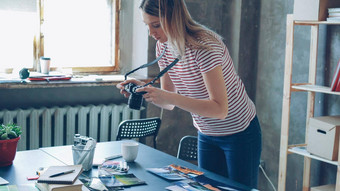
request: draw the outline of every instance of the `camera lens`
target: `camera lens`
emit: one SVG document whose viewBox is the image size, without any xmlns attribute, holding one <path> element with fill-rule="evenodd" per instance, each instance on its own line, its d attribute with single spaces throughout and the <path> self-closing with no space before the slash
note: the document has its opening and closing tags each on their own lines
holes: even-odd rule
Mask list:
<svg viewBox="0 0 340 191">
<path fill-rule="evenodd" d="M 140 110 L 143 98 L 142 95 L 134 94 L 136 93 L 131 93 L 129 97 L 128 102 L 129 108 L 133 109 Z"/>
</svg>

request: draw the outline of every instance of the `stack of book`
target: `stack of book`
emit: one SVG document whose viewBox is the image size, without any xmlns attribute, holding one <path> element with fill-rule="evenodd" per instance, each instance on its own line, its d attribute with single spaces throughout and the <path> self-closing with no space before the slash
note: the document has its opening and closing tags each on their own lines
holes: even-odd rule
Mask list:
<svg viewBox="0 0 340 191">
<path fill-rule="evenodd" d="M 83 185 L 83 184 L 78 178 L 78 177 L 82 172 L 83 170 L 82 165 L 68 165 L 66 166 L 51 166 L 47 168 L 47 170 L 42 173 L 39 178 L 35 184 L 36 187 L 41 191 L 82 191 Z"/>
<path fill-rule="evenodd" d="M 340 22 L 340 8 L 329 8 L 328 11 L 328 16 L 327 21 L 332 22 Z"/>
</svg>

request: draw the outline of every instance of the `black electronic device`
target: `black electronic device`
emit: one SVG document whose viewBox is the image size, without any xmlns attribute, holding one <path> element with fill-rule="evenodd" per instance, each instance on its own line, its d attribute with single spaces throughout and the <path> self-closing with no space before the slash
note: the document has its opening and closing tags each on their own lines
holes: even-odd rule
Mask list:
<svg viewBox="0 0 340 191">
<path fill-rule="evenodd" d="M 142 103 L 143 99 L 143 95 L 148 92 L 136 92 L 137 89 L 143 87 L 145 87 L 151 84 L 152 84 L 161 77 L 172 67 L 179 61 L 179 58 L 176 58 L 175 60 L 164 69 L 151 81 L 142 86 L 139 86 L 135 84 L 131 83 L 126 84 L 124 87 L 125 91 L 126 91 L 131 94 L 130 95 L 128 101 L 129 108 L 133 109 L 140 110 Z M 125 74 L 125 80 L 126 80 L 128 75 L 138 70 L 149 66 L 154 64 L 158 61 L 159 61 L 161 57 L 165 54 L 166 48 L 165 48 L 161 55 L 153 61 L 149 63 L 143 65 Z"/>
<path fill-rule="evenodd" d="M 140 110 L 140 108 L 142 104 L 143 96 L 146 92 L 136 92 L 136 90 L 143 86 L 136 86 L 138 85 L 131 83 L 129 83 L 124 86 L 125 90 L 126 91 L 131 94 L 130 95 L 128 101 L 129 108 L 133 109 Z"/>
</svg>

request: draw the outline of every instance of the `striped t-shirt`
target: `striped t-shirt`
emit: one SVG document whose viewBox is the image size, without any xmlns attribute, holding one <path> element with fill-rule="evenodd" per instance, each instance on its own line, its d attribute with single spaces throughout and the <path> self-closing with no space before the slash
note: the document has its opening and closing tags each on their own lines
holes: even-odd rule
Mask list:
<svg viewBox="0 0 340 191">
<path fill-rule="evenodd" d="M 177 92 L 182 95 L 197 99 L 209 99 L 209 95 L 204 83 L 202 74 L 210 71 L 221 64 L 224 77 L 225 85 L 227 90 L 228 102 L 228 116 L 224 119 L 211 118 L 200 116 L 194 113 L 191 113 L 194 125 L 202 134 L 213 136 L 220 136 L 233 134 L 245 130 L 251 121 L 255 117 L 256 111 L 253 103 L 248 96 L 245 90 L 244 85 L 234 69 L 233 63 L 226 46 L 221 40 L 216 37 L 219 41 L 207 40 L 204 43 L 212 48 L 210 49 L 201 49 L 201 50 L 186 48 L 184 58 L 180 59 L 180 61 L 167 72 L 176 88 Z M 160 59 L 158 63 L 161 69 L 162 69 L 169 65 L 177 57 L 173 48 L 168 42 L 160 43 L 158 40 L 156 48 L 156 53 L 157 57 L 162 53 L 165 47 L 167 47 L 164 56 Z"/>
</svg>

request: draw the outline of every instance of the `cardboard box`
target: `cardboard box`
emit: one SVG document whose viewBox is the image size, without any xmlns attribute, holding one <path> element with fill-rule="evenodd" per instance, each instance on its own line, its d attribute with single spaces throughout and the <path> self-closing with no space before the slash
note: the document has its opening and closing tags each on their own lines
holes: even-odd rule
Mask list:
<svg viewBox="0 0 340 191">
<path fill-rule="evenodd" d="M 311 190 L 309 191 L 335 191 L 335 185 L 333 184 L 331 185 L 326 185 L 315 187 L 311 187 Z"/>
<path fill-rule="evenodd" d="M 337 160 L 338 158 L 339 139 L 340 125 L 340 116 L 324 116 L 320 117 L 310 118 L 309 125 L 307 145 L 307 151 L 313 154 L 326 159 L 331 160 Z"/>
<path fill-rule="evenodd" d="M 333 8 L 340 7 L 340 1 L 336 0 L 294 0 L 294 12 L 293 16 L 294 20 L 313 21 L 325 21 L 328 16 L 328 8 Z"/>
</svg>

